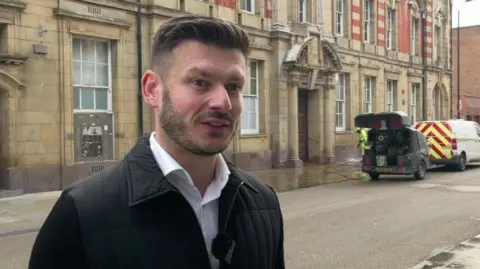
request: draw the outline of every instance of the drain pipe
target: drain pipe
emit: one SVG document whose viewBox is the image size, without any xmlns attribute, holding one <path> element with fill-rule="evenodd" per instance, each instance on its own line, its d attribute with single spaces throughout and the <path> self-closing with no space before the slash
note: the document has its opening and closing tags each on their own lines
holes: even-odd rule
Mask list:
<svg viewBox="0 0 480 269">
<path fill-rule="evenodd" d="M 450 28 L 450 64 L 449 68 L 451 72 L 450 73 L 450 119 L 454 119 L 453 108 L 453 81 L 454 76 L 453 67 L 453 17 L 452 19 L 453 13 L 453 1 L 450 1 Z"/>
<path fill-rule="evenodd" d="M 59 190 L 63 190 L 64 186 L 63 182 L 64 178 L 66 161 L 65 150 L 66 150 L 65 143 L 65 133 L 64 135 L 65 121 L 66 123 L 64 110 L 65 110 L 64 103 L 65 105 L 65 96 L 64 91 L 59 91 L 59 108 L 60 136 L 60 155 L 59 178 Z M 64 44 L 64 35 L 60 33 L 64 30 L 63 23 L 63 18 L 57 16 L 57 29 L 62 29 L 62 31 L 58 31 L 58 40 Z M 62 51 L 62 47 L 58 45 L 58 50 L 59 70 L 65 70 L 65 64 L 64 57 Z M 58 81 L 60 88 L 64 85 L 64 76 L 58 76 Z M 61 6 L 60 5 L 60 0 L 57 0 L 57 10 L 60 10 Z M 22 188 L 26 188 L 23 185 Z"/>
<path fill-rule="evenodd" d="M 142 6 L 141 4 L 141 0 L 138 0 L 137 11 L 137 57 L 138 79 L 138 93 L 137 97 L 138 107 L 138 135 L 140 138 L 143 134 L 143 109 L 142 86 L 141 82 L 142 74 L 142 15 L 141 10 Z"/>
<path fill-rule="evenodd" d="M 423 120 L 429 120 L 427 119 L 428 113 L 428 109 L 427 98 L 428 98 L 427 91 L 427 82 L 428 84 L 427 75 L 427 59 L 426 55 L 427 51 L 426 44 L 426 31 L 427 27 L 426 22 L 427 11 L 424 7 L 421 12 L 422 29 L 421 33 L 422 33 L 421 45 L 422 43 L 422 62 L 423 66 L 422 87 L 422 112 L 422 116 Z"/>
</svg>

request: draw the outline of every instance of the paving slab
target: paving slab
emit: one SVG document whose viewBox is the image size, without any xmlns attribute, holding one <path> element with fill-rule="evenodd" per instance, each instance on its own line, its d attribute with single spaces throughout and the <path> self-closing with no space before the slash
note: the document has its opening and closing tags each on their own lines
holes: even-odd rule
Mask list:
<svg viewBox="0 0 480 269">
<path fill-rule="evenodd" d="M 426 260 L 410 268 L 411 269 L 445 269 L 450 268 L 473 269 L 480 269 L 480 234 L 476 236 L 463 242 L 456 246 L 440 252 L 432 256 Z"/>
</svg>

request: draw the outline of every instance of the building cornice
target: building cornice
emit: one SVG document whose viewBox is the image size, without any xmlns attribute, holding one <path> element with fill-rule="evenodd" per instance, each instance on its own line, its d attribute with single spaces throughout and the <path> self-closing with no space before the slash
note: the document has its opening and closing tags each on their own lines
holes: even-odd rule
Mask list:
<svg viewBox="0 0 480 269">
<path fill-rule="evenodd" d="M 18 10 L 22 10 L 26 8 L 26 3 L 22 1 L 18 0 L 0 0 L 0 7 L 8 7 L 13 8 Z"/>
<path fill-rule="evenodd" d="M 0 54 L 0 62 L 1 64 L 18 65 L 23 64 L 28 58 L 24 56 L 13 55 L 7 54 Z"/>
<path fill-rule="evenodd" d="M 81 14 L 65 9 L 61 9 L 55 8 L 54 11 L 54 15 L 59 16 L 57 17 L 62 17 L 74 19 L 91 21 L 114 26 L 127 29 L 131 27 L 133 25 L 130 22 L 114 18 L 97 17 L 95 16 Z"/>
<path fill-rule="evenodd" d="M 388 58 L 384 56 L 377 55 L 364 53 L 365 52 L 346 49 L 341 47 L 337 47 L 338 54 L 343 55 L 347 55 L 365 59 L 375 60 L 383 64 L 390 64 L 407 68 L 412 68 L 421 70 L 425 67 L 421 64 L 415 64 L 411 62 L 404 61 Z M 434 65 L 427 65 L 427 69 L 430 71 L 441 71 L 442 68 Z M 444 72 L 448 73 L 452 72 L 446 70 Z"/>
</svg>

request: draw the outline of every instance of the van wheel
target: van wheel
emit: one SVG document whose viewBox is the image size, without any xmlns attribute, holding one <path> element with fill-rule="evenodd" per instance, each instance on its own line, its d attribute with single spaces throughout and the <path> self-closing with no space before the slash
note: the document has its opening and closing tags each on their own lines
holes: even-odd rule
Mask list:
<svg viewBox="0 0 480 269">
<path fill-rule="evenodd" d="M 460 159 L 458 164 L 456 166 L 456 170 L 460 172 L 461 172 L 466 170 L 466 157 L 465 153 L 462 152 L 461 156 L 460 154 Z"/>
<path fill-rule="evenodd" d="M 419 165 L 416 172 L 414 174 L 415 179 L 417 180 L 421 180 L 425 178 L 426 172 L 427 171 L 425 162 L 422 160 Z"/>
<path fill-rule="evenodd" d="M 369 175 L 372 181 L 378 181 L 380 177 L 380 174 L 376 173 L 370 173 Z"/>
</svg>

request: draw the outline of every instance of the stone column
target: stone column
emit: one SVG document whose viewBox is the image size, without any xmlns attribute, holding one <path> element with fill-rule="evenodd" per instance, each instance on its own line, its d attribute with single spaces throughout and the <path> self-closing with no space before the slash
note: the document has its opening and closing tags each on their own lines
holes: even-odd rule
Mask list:
<svg viewBox="0 0 480 269">
<path fill-rule="evenodd" d="M 335 85 L 327 84 L 324 88 L 324 109 L 325 107 L 324 116 L 324 120 L 325 124 L 324 129 L 324 143 L 325 147 L 324 154 L 324 159 L 325 163 L 334 163 L 335 161 L 335 100 Z"/>
<path fill-rule="evenodd" d="M 289 73 L 288 90 L 288 157 L 286 166 L 296 168 L 303 167 L 303 162 L 299 158 L 299 148 L 298 125 L 298 88 L 300 73 L 296 71 L 292 71 Z"/>
<path fill-rule="evenodd" d="M 326 119 L 325 114 L 325 92 L 324 87 L 322 87 L 318 90 L 319 98 L 319 112 L 316 116 L 318 117 L 319 121 L 319 158 L 318 163 L 324 163 L 325 161 L 325 134 Z"/>
</svg>

